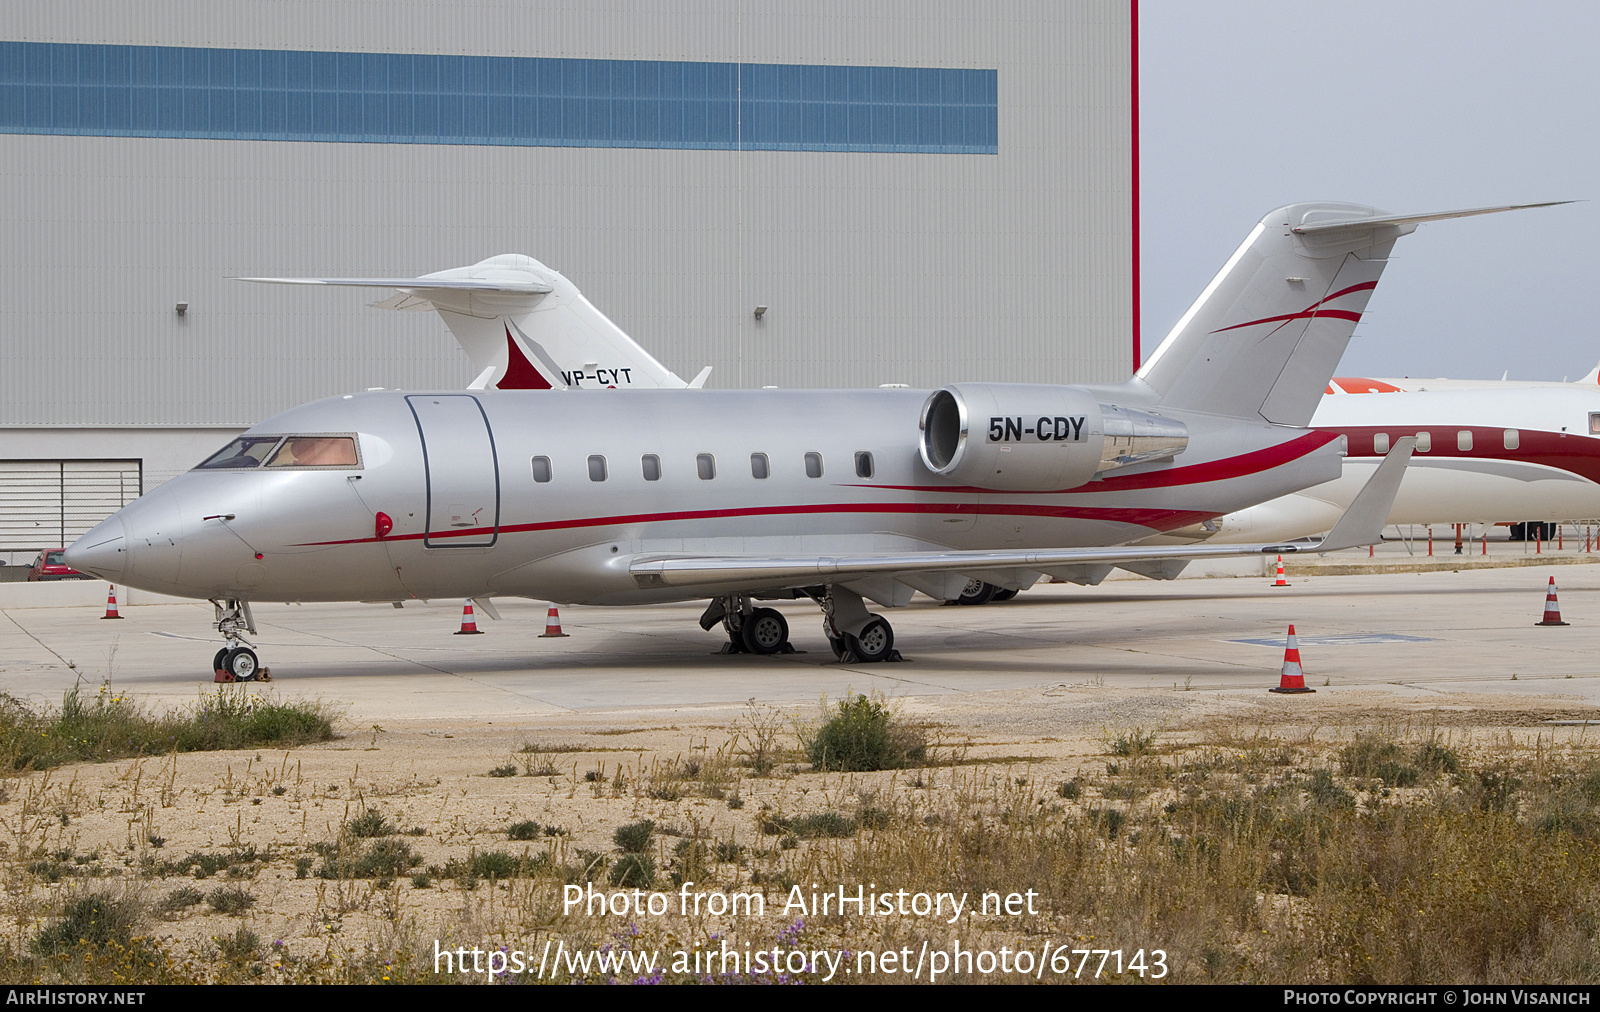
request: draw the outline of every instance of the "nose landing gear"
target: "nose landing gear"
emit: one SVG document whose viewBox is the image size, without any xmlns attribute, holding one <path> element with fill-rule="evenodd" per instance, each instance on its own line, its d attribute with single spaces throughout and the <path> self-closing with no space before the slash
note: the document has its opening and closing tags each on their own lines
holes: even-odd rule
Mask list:
<svg viewBox="0 0 1600 1012">
<path fill-rule="evenodd" d="M 238 599 L 212 600 L 215 610 L 215 625 L 227 643 L 214 657 L 213 666 L 214 682 L 221 683 L 256 681 L 271 681 L 270 669 L 260 665 L 257 654 L 243 637 L 244 632 L 258 636 L 248 602 Z"/>
</svg>

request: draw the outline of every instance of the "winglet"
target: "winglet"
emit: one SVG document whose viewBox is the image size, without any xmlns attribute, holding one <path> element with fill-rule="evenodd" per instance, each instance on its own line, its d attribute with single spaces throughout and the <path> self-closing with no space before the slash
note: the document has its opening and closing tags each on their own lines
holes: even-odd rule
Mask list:
<svg viewBox="0 0 1600 1012">
<path fill-rule="evenodd" d="M 1380 540 L 1406 468 L 1416 444 L 1416 436 L 1398 437 L 1374 473 L 1327 536 L 1309 550 L 1320 553 L 1373 544 Z"/>
</svg>

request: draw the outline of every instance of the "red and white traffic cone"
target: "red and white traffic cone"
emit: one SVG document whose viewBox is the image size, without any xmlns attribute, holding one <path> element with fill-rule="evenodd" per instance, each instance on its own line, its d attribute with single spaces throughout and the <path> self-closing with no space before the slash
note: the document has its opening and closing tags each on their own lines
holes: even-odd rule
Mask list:
<svg viewBox="0 0 1600 1012">
<path fill-rule="evenodd" d="M 1570 625 L 1561 619 L 1555 583 L 1553 575 L 1549 580 L 1543 618 L 1536 626 L 1565 626 Z"/>
<path fill-rule="evenodd" d="M 547 610 L 547 617 L 546 632 L 539 638 L 560 638 L 569 636 L 562 631 L 558 609 L 553 605 Z"/>
<path fill-rule="evenodd" d="M 1280 679 L 1280 686 L 1268 690 L 1271 692 L 1289 694 L 1314 693 L 1314 689 L 1306 687 L 1294 627 L 1292 623 L 1288 628 L 1287 641 Z"/>
<path fill-rule="evenodd" d="M 1281 555 L 1277 556 L 1276 571 L 1276 580 L 1271 586 L 1275 588 L 1290 586 L 1285 577 Z"/>
<path fill-rule="evenodd" d="M 108 585 L 108 595 L 105 612 L 102 617 L 103 620 L 108 619 L 121 619 L 118 609 L 114 585 Z"/>
<path fill-rule="evenodd" d="M 472 635 L 481 634 L 481 630 L 476 627 L 473 603 L 469 597 L 464 603 L 461 625 L 455 635 Z"/>
</svg>

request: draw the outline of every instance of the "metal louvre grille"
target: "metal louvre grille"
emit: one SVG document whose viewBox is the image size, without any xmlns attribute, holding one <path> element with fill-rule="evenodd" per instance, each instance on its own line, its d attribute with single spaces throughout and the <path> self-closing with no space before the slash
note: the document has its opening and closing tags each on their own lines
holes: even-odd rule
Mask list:
<svg viewBox="0 0 1600 1012">
<path fill-rule="evenodd" d="M 123 460 L 0 460 L 0 551 L 29 552 L 68 545 L 119 508 L 142 495 L 142 460 Z"/>
</svg>

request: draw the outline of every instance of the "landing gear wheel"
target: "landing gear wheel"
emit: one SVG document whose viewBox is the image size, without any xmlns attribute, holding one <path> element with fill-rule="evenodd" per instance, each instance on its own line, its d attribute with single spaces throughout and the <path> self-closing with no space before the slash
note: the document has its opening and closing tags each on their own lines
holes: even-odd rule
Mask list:
<svg viewBox="0 0 1600 1012">
<path fill-rule="evenodd" d="M 745 617 L 741 630 L 742 643 L 750 653 L 762 655 L 781 653 L 789 638 L 789 631 L 786 619 L 778 610 L 768 608 L 758 608 Z"/>
<path fill-rule="evenodd" d="M 214 673 L 220 671 L 224 668 L 224 663 L 229 650 L 227 646 L 218 651 L 214 657 L 212 668 Z"/>
<path fill-rule="evenodd" d="M 242 682 L 255 680 L 259 667 L 259 660 L 252 649 L 241 647 L 227 652 L 222 667 L 229 680 Z"/>
<path fill-rule="evenodd" d="M 984 605 L 994 598 L 998 590 L 994 585 L 975 579 L 969 580 L 957 600 L 960 605 Z"/>
<path fill-rule="evenodd" d="M 844 662 L 848 649 L 845 639 L 829 635 L 828 638 L 829 645 L 837 661 Z"/>
<path fill-rule="evenodd" d="M 1012 589 L 997 589 L 991 601 L 998 603 L 1011 600 L 1016 597 L 1019 591 Z"/>
<path fill-rule="evenodd" d="M 893 635 L 891 625 L 882 617 L 874 617 L 861 630 L 859 635 L 846 635 L 846 645 L 861 663 L 874 663 L 888 660 L 893 653 Z"/>
</svg>

